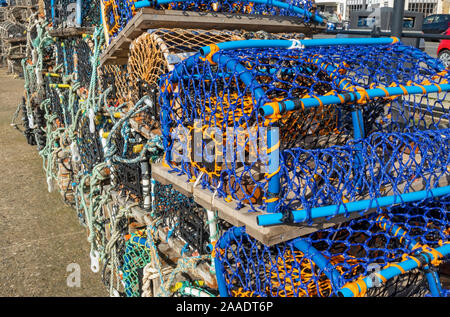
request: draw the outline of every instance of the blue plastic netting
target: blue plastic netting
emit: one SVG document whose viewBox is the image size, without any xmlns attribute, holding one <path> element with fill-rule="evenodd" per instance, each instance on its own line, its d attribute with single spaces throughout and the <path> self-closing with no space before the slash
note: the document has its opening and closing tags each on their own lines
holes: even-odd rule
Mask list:
<svg viewBox="0 0 450 317">
<path fill-rule="evenodd" d="M 233 198 L 239 205 L 248 204 L 252 210 L 265 210 L 269 201 L 274 201 L 268 185 L 275 175 L 280 178 L 274 211 L 284 213 L 287 219 L 291 210 L 306 210 L 310 219 L 309 210 L 314 207 L 335 205 L 336 212 L 342 203 L 419 191 L 447 185 L 449 142 L 447 92 L 397 95 L 380 98 L 362 98 L 358 101 L 326 104 L 321 101 L 332 96 L 349 96 L 358 92 L 363 96 L 370 89 L 386 90 L 395 87 L 440 87 L 447 84 L 449 75 L 439 61 L 414 48 L 396 43 L 385 45 L 338 45 L 307 47 L 301 49 L 265 48 L 218 50 L 209 62 L 199 54 L 177 65 L 174 70 L 161 78 L 160 85 L 161 122 L 167 161 L 171 168 L 187 175 L 191 179 L 201 178 L 200 183 L 223 197 Z M 255 152 L 254 144 L 265 137 L 260 131 L 241 141 L 228 135 L 247 129 L 249 136 L 252 128 L 279 128 L 279 169 L 272 174 L 260 167 L 267 165 L 267 148 L 261 147 Z M 260 116 L 261 107 L 275 103 L 282 104 L 290 100 L 299 105 L 297 110 L 269 116 Z M 354 113 L 359 113 L 362 132 L 357 135 Z M 302 109 L 300 104 L 321 99 L 317 106 Z M 200 146 L 196 148 L 192 135 L 196 132 L 201 134 Z M 248 158 L 252 154 L 258 158 L 252 161 L 240 159 L 239 154 Z M 212 131 L 222 133 L 221 137 L 214 137 Z M 211 143 L 216 147 L 211 155 Z M 222 162 L 216 158 L 222 153 Z"/>
</svg>

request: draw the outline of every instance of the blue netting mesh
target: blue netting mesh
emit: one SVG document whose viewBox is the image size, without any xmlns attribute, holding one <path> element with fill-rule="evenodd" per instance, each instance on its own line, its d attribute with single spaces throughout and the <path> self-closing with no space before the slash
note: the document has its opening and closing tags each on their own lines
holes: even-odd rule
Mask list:
<svg viewBox="0 0 450 317">
<path fill-rule="evenodd" d="M 55 28 L 73 27 L 77 26 L 76 15 L 76 0 L 44 0 L 44 6 L 46 18 L 52 25 Z M 81 26 L 85 27 L 98 26 L 100 25 L 100 4 L 99 0 L 86 0 L 82 1 L 81 12 Z"/>
<path fill-rule="evenodd" d="M 139 231 L 130 235 L 130 237 L 127 241 L 125 247 L 125 252 L 123 256 L 123 266 L 121 267 L 122 275 L 122 280 L 124 284 L 125 294 L 128 297 L 137 297 L 141 295 L 142 291 L 142 286 L 143 270 L 145 266 L 151 262 L 151 254 L 150 250 L 146 245 L 146 235 L 144 231 Z"/>
<path fill-rule="evenodd" d="M 187 197 L 173 189 L 172 185 L 163 185 L 156 181 L 155 188 L 155 215 L 161 219 L 160 226 L 167 232 L 168 238 L 175 237 L 181 239 L 186 243 L 184 247 L 183 253 L 209 254 L 209 252 L 207 248 L 210 242 L 210 234 L 208 226 L 208 221 L 206 217 L 206 210 L 195 202 L 192 197 Z M 223 228 L 222 223 L 220 223 L 220 229 Z"/>
<path fill-rule="evenodd" d="M 450 130 L 419 131 L 411 133 L 373 133 L 366 139 L 361 139 L 357 141 L 349 141 L 346 145 L 317 150 L 308 150 L 297 148 L 281 151 L 281 176 L 286 185 L 282 188 L 280 204 L 280 208 L 293 210 L 302 208 L 308 210 L 316 206 L 331 205 L 336 205 L 336 213 L 340 204 L 346 201 L 354 201 L 360 199 L 371 199 L 383 196 L 393 195 L 438 187 L 440 182 L 445 184 L 448 173 L 449 155 L 449 147 L 448 138 Z M 361 153 L 363 157 L 358 157 L 355 153 Z M 355 168 L 359 163 L 362 168 Z M 293 197 L 292 192 L 299 193 Z"/>
<path fill-rule="evenodd" d="M 252 210 L 265 209 L 272 198 L 267 185 L 275 175 L 280 177 L 280 189 L 276 196 L 276 211 L 287 213 L 292 210 L 315 207 L 429 189 L 447 185 L 448 167 L 449 112 L 445 105 L 448 93 L 430 94 L 394 96 L 383 98 L 360 99 L 356 102 L 341 102 L 327 105 L 322 102 L 323 98 L 357 92 L 364 96 L 365 92 L 376 87 L 386 91 L 392 87 L 416 87 L 447 84 L 449 75 L 438 61 L 411 47 L 398 43 L 386 45 L 351 45 L 306 47 L 302 49 L 275 48 L 220 50 L 213 55 L 210 61 L 197 55 L 179 64 L 173 71 L 162 77 L 160 102 L 162 110 L 161 121 L 167 160 L 173 169 L 186 174 L 192 179 L 201 177 L 200 183 L 223 197 L 231 197 L 240 204 L 249 204 Z M 265 137 L 257 134 L 242 141 L 227 136 L 250 127 L 279 127 L 280 143 L 280 167 L 275 173 L 268 173 L 260 166 L 266 164 L 265 148 L 260 148 L 255 161 L 239 160 L 239 152 L 248 157 L 255 152 L 254 141 Z M 320 100 L 319 106 L 264 117 L 258 116 L 262 106 L 275 103 L 281 104 L 290 100 L 300 106 L 304 100 Z M 203 134 L 200 147 L 200 160 L 196 159 L 192 141 L 182 140 L 195 132 Z M 358 111 L 361 116 L 363 135 L 356 135 L 354 116 Z M 212 158 L 205 155 L 212 139 L 216 147 Z M 210 128 L 223 133 L 221 139 L 205 132 Z M 188 154 L 179 162 L 179 154 L 183 150 Z M 223 154 L 222 161 L 217 160 L 216 154 Z M 230 141 L 232 152 L 226 146 Z"/>
<path fill-rule="evenodd" d="M 218 12 L 257 15 L 286 16 L 299 18 L 301 22 L 308 23 L 313 22 L 315 9 L 313 1 L 307 0 L 300 0 L 278 1 L 284 4 L 288 4 L 287 8 L 278 6 L 270 1 L 267 4 L 244 1 L 212 0 L 203 0 L 199 1 L 152 1 L 146 6 L 159 10 L 175 10 L 201 12 Z M 117 36 L 118 34 L 133 17 L 136 13 L 135 4 L 138 1 L 128 0 L 113 0 L 107 1 L 103 0 L 105 21 L 107 22 L 108 33 L 113 37 Z M 302 11 L 292 9 L 295 7 Z"/>
</svg>

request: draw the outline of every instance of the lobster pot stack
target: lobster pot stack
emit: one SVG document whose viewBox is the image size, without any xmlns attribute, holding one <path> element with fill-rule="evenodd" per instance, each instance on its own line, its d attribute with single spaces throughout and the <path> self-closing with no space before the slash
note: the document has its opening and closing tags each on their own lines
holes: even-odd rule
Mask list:
<svg viewBox="0 0 450 317">
<path fill-rule="evenodd" d="M 449 151 L 448 111 L 443 107 L 447 97 L 449 75 L 442 65 L 421 52 L 389 38 L 363 41 L 345 40 L 328 42 L 319 40 L 301 41 L 246 41 L 223 43 L 202 48 L 199 53 L 181 63 L 160 81 L 161 126 L 164 142 L 166 164 L 225 199 L 235 201 L 238 207 L 265 213 L 256 217 L 258 224 L 263 227 L 296 223 L 311 224 L 324 218 L 338 222 L 337 217 L 355 219 L 288 243 L 260 253 L 248 263 L 249 271 L 240 266 L 243 254 L 251 254 L 260 247 L 239 228 L 233 229 L 216 252 L 216 258 L 223 267 L 224 294 L 270 296 L 331 295 L 350 283 L 368 275 L 367 267 L 376 264 L 383 268 L 391 262 L 400 262 L 403 256 L 438 247 L 446 247 L 448 224 L 447 212 Z M 273 272 L 274 264 L 286 269 L 288 263 L 297 266 L 300 280 L 289 285 L 271 285 L 269 275 L 278 280 L 289 272 Z M 415 230 L 408 232 L 412 220 L 423 232 L 437 229 L 432 241 L 416 241 Z M 301 272 L 314 272 L 314 265 L 327 272 L 331 264 L 335 267 L 333 274 L 318 275 L 304 281 Z M 403 251 L 390 250 L 392 239 L 410 235 L 409 242 L 401 241 Z M 307 256 L 315 242 L 322 247 L 313 252 L 325 262 Z M 394 283 L 399 295 L 409 273 Z M 380 258 L 371 251 L 372 243 L 387 253 Z M 251 283 L 241 285 L 242 275 L 255 277 Z M 329 285 L 316 289 L 315 284 L 327 277 Z M 364 231 L 365 235 L 353 234 L 354 227 Z M 373 238 L 381 229 L 383 238 Z M 429 228 L 431 213 L 433 218 L 433 229 Z M 234 240 L 242 253 L 235 252 Z M 240 284 L 237 289 L 229 286 L 234 283 Z M 430 285 L 428 290 L 434 292 L 435 285 Z M 354 250 L 364 248 L 362 255 Z M 353 296 L 362 293 L 352 289 Z M 241 240 L 253 241 L 251 246 Z M 350 244 L 358 242 L 356 249 Z"/>
<path fill-rule="evenodd" d="M 297 23 L 311 24 L 318 21 L 315 17 L 315 6 L 314 1 L 308 0 L 270 1 L 260 1 L 256 3 L 248 1 L 231 1 L 227 0 L 207 1 L 173 1 L 167 0 L 149 1 L 145 0 L 141 1 L 127 0 L 101 0 L 102 14 L 103 25 L 105 29 L 105 37 L 109 43 L 117 36 L 132 19 L 141 8 L 151 8 L 157 11 L 163 11 L 168 10 L 194 12 L 210 12 L 234 14 L 276 16 L 297 18 Z M 319 21 L 323 21 L 320 17 Z"/>
<path fill-rule="evenodd" d="M 247 34 L 247 32 L 192 29 L 154 29 L 142 34 L 131 43 L 127 66 L 103 65 L 101 71 L 108 76 L 103 76 L 105 89 L 111 83 L 107 106 L 115 123 L 113 128 L 107 133 L 108 137 L 107 146 L 112 156 L 110 163 L 115 188 L 120 196 L 139 205 L 144 210 L 154 210 L 156 217 L 162 217 L 161 230 L 181 239 L 185 245 L 183 251 L 204 254 L 210 239 L 208 221 L 205 209 L 186 196 L 169 187 L 162 191 L 165 186 L 150 178 L 151 169 L 149 163 L 159 161 L 162 149 L 160 142 L 158 147 L 152 146 L 152 152 L 145 152 L 144 147 L 146 141 L 159 139 L 155 136 L 160 135 L 160 108 L 158 100 L 159 92 L 158 84 L 163 74 L 173 70 L 176 65 L 195 54 L 201 47 L 229 39 L 242 40 L 247 37 L 268 36 L 268 34 L 260 33 Z M 164 196 L 164 208 L 159 207 L 161 196 Z M 285 33 L 273 37 L 287 37 Z M 220 226 L 228 227 L 223 221 Z M 142 99 L 149 98 L 143 104 Z M 184 203 L 179 205 L 180 198 Z"/>
<path fill-rule="evenodd" d="M 438 271 L 444 262 L 437 259 L 437 252 L 441 252 L 448 247 L 448 221 L 449 195 L 442 202 L 430 200 L 377 210 L 379 214 L 375 213 L 318 231 L 313 234 L 269 247 L 262 244 L 246 234 L 243 227 L 234 227 L 222 235 L 216 246 L 216 268 L 219 272 L 218 281 L 221 296 L 240 297 L 318 297 L 341 296 L 398 297 L 448 296 L 448 291 L 441 288 Z M 433 259 L 429 266 L 425 263 L 427 257 Z M 433 267 L 433 273 L 428 269 Z"/>
<path fill-rule="evenodd" d="M 47 22 L 51 24 L 53 28 L 58 29 L 79 27 L 87 27 L 98 26 L 101 24 L 100 13 L 100 4 L 99 0 L 76 1 L 77 0 L 58 0 L 52 1 L 48 0 L 44 0 L 41 6 L 41 10 L 45 12 Z"/>
</svg>

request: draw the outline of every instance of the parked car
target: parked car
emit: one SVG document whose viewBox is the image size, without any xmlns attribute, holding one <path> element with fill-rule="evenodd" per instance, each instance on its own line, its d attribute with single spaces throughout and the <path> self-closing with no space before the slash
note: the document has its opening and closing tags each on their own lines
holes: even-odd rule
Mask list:
<svg viewBox="0 0 450 317">
<path fill-rule="evenodd" d="M 423 33 L 429 33 L 439 34 L 445 32 L 450 26 L 450 14 L 434 14 L 436 15 L 431 15 L 425 18 L 423 22 L 422 29 Z"/>
<path fill-rule="evenodd" d="M 450 40 L 441 40 L 437 50 L 437 55 L 438 57 L 443 63 L 447 68 L 450 68 Z M 450 27 L 449 27 L 446 32 L 445 34 L 448 35 L 450 35 Z"/>
<path fill-rule="evenodd" d="M 363 31 L 370 32 L 375 30 L 379 30 L 382 32 L 391 33 L 391 23 L 393 15 L 393 8 L 386 7 L 369 10 L 350 11 L 350 18 L 348 28 L 349 31 Z M 423 13 L 408 11 L 404 11 L 403 26 L 403 33 L 407 34 L 412 33 L 416 34 L 418 33 L 422 33 Z M 425 50 L 425 41 L 423 38 L 419 39 L 404 36 L 400 38 L 403 44 L 419 48 L 421 51 Z M 345 37 L 350 37 L 354 38 L 359 37 L 367 37 L 367 35 L 355 35 L 346 35 Z M 344 38 L 344 34 L 340 35 Z"/>
</svg>

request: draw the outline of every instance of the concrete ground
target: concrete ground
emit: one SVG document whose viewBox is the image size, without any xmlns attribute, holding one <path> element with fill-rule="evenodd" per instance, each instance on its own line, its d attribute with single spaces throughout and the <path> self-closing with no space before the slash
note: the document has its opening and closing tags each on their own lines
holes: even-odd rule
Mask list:
<svg viewBox="0 0 450 317">
<path fill-rule="evenodd" d="M 10 126 L 11 119 L 23 93 L 24 82 L 6 74 L 6 68 L 0 68 L 0 235 L 0 297 L 13 296 L 21 297 L 42 296 L 109 296 L 106 288 L 101 281 L 101 275 L 90 270 L 89 246 L 85 230 L 79 223 L 75 211 L 64 204 L 58 192 L 48 193 L 41 159 L 35 147 L 28 145 L 22 133 Z M 69 287 L 66 280 L 74 270 L 67 271 L 67 267 L 72 263 L 80 264 L 80 287 Z"/>
<path fill-rule="evenodd" d="M 430 56 L 434 58 L 437 58 L 437 49 L 439 45 L 439 41 L 431 41 L 427 40 L 426 42 L 425 40 L 425 49 L 424 51 Z M 335 35 L 328 34 L 322 33 L 324 34 L 320 34 L 314 35 L 315 40 L 316 39 L 325 38 L 334 38 L 337 36 Z"/>
</svg>

